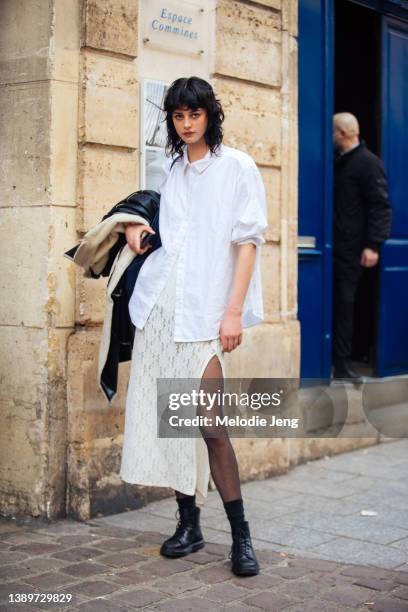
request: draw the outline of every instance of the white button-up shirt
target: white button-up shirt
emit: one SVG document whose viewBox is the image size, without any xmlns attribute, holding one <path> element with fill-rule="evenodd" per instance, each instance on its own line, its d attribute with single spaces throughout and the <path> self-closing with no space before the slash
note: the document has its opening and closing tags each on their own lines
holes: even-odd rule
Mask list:
<svg viewBox="0 0 408 612">
<path fill-rule="evenodd" d="M 259 171 L 252 157 L 240 150 L 222 144 L 214 155 L 209 150 L 204 158 L 189 163 L 185 144 L 182 158 L 178 159 L 170 170 L 173 158 L 166 159 L 163 165 L 163 176 L 159 189 L 161 195 L 159 221 L 159 228 L 162 245 L 148 256 L 139 272 L 129 304 L 130 319 L 137 328 L 143 329 L 151 311 L 165 285 L 173 264 L 177 265 L 174 341 L 198 341 L 218 338 L 220 326 L 229 302 L 239 244 L 250 241 L 257 245 L 254 269 L 243 306 L 241 320 L 243 328 L 260 323 L 264 317 L 260 263 L 261 245 L 266 242 L 263 234 L 267 226 L 267 218 L 264 185 Z"/>
</svg>

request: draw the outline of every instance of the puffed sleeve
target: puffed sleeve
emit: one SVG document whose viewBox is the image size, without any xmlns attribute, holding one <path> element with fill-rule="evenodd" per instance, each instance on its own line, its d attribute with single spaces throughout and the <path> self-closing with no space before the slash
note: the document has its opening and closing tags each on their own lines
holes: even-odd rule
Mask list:
<svg viewBox="0 0 408 612">
<path fill-rule="evenodd" d="M 254 164 L 240 170 L 238 178 L 235 196 L 233 204 L 233 218 L 231 240 L 232 244 L 241 244 L 251 242 L 257 245 L 265 244 L 264 232 L 268 226 L 267 219 L 265 190 L 262 177 L 255 163 Z"/>
</svg>

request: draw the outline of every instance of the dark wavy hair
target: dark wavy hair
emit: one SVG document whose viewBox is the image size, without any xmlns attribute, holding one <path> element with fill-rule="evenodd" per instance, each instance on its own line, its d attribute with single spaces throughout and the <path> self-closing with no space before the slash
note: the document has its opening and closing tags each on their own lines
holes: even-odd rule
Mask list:
<svg viewBox="0 0 408 612">
<path fill-rule="evenodd" d="M 221 143 L 223 138 L 223 131 L 221 125 L 224 119 L 224 113 L 220 101 L 216 99 L 214 91 L 211 85 L 205 80 L 195 76 L 187 78 L 179 78 L 172 83 L 166 93 L 164 101 L 164 111 L 166 114 L 167 133 L 166 154 L 173 156 L 176 154 L 181 155 L 184 142 L 178 135 L 173 123 L 172 114 L 175 110 L 181 107 L 186 107 L 192 110 L 199 108 L 203 108 L 207 111 L 208 123 L 204 138 L 213 154 Z"/>
</svg>

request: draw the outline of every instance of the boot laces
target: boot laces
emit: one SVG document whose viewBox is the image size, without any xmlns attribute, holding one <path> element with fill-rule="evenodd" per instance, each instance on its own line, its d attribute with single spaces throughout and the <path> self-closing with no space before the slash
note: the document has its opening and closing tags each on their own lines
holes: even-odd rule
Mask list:
<svg viewBox="0 0 408 612">
<path fill-rule="evenodd" d="M 240 552 L 241 552 L 246 556 L 250 557 L 252 552 L 251 547 L 251 542 L 250 537 L 247 531 L 244 527 L 240 527 L 234 535 L 233 540 L 233 545 L 229 554 L 229 558 L 231 559 L 233 552 L 234 548 L 234 544 Z"/>
<path fill-rule="evenodd" d="M 184 532 L 184 530 L 191 527 L 192 523 L 191 524 L 192 518 L 190 514 L 190 516 L 186 515 L 182 517 L 179 509 L 177 509 L 175 513 L 175 517 L 177 520 L 176 530 L 174 535 L 179 535 Z"/>
<path fill-rule="evenodd" d="M 176 528 L 175 535 L 178 535 L 179 533 L 183 528 L 183 519 L 181 518 L 179 509 L 177 509 L 175 513 L 175 518 L 177 519 L 177 523 Z"/>
</svg>

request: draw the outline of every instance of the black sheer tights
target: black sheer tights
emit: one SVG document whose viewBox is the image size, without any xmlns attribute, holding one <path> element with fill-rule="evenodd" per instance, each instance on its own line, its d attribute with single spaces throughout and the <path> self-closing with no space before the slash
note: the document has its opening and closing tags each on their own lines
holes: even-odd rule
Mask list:
<svg viewBox="0 0 408 612">
<path fill-rule="evenodd" d="M 241 498 L 239 471 L 234 449 L 233 448 L 226 427 L 215 423 L 215 415 L 223 416 L 222 406 L 216 402 L 211 410 L 207 410 L 207 402 L 199 405 L 197 411 L 198 416 L 212 416 L 212 424 L 203 425 L 200 429 L 208 450 L 211 474 L 218 491 L 224 503 Z M 200 388 L 206 393 L 215 394 L 223 391 L 223 381 L 221 363 L 215 354 L 208 363 L 202 376 Z M 189 497 L 179 491 L 175 491 L 176 498 Z"/>
</svg>

